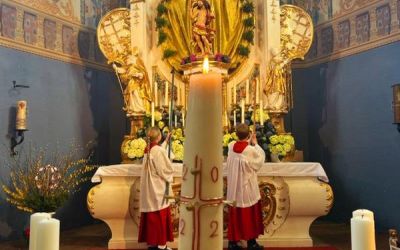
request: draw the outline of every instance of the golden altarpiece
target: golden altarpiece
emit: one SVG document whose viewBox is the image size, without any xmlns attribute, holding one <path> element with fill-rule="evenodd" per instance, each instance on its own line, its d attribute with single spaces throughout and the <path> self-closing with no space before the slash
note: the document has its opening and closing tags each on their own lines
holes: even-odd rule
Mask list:
<svg viewBox="0 0 400 250">
<path fill-rule="evenodd" d="M 160 112 L 169 114 L 171 124 L 177 127 L 184 127 L 189 94 L 188 77 L 205 58 L 209 59 L 211 64 L 225 73 L 222 89 L 222 131 L 234 127 L 237 113 L 255 109 L 268 113 L 279 134 L 285 134 L 283 118 L 293 106 L 293 99 L 290 61 L 304 57 L 311 45 L 313 34 L 313 25 L 310 16 L 299 7 L 288 5 L 280 6 L 279 0 L 131 0 L 130 9 L 122 8 L 113 10 L 104 16 L 98 26 L 98 42 L 102 51 L 118 77 L 124 101 L 124 109 L 131 125 L 131 133 L 125 137 L 121 149 L 137 136 L 137 132 L 145 126 L 145 117 L 150 117 L 152 126 L 155 122 L 155 113 Z M 310 224 L 318 217 L 328 213 L 333 203 L 333 194 L 326 175 L 321 165 L 317 163 L 295 162 L 279 163 L 265 163 L 259 174 L 259 183 L 262 197 L 265 234 L 259 241 L 268 246 L 312 246 L 312 241 L 309 232 Z M 96 173 L 92 181 L 99 184 L 91 189 L 88 195 L 88 207 L 93 217 L 104 220 L 113 232 L 109 244 L 109 249 L 147 248 L 136 241 L 140 214 L 138 204 L 141 165 L 131 163 L 123 152 L 124 164 L 102 167 Z M 183 164 L 175 163 L 174 192 L 179 196 Z M 179 207 L 173 204 L 175 236 L 180 237 L 179 218 Z M 193 245 L 193 250 L 203 249 Z M 210 236 L 214 229 L 210 224 Z M 175 115 L 180 114 L 179 123 Z M 171 122 L 174 114 L 176 123 Z"/>
</svg>

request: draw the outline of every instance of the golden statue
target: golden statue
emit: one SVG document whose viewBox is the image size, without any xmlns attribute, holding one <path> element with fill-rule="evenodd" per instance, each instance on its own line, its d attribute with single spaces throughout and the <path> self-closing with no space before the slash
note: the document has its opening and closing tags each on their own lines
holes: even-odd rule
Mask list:
<svg viewBox="0 0 400 250">
<path fill-rule="evenodd" d="M 208 0 L 195 0 L 192 2 L 191 9 L 192 35 L 192 41 L 191 43 L 195 54 L 199 54 L 199 53 L 203 56 L 209 55 L 213 54 L 212 44 L 215 36 L 215 31 L 212 27 L 212 21 L 216 18 L 212 11 L 211 6 Z"/>
<path fill-rule="evenodd" d="M 114 62 L 113 67 L 118 75 L 120 80 L 124 98 L 125 107 L 123 108 L 126 112 L 128 117 L 137 116 L 142 116 L 151 112 L 151 102 L 153 101 L 153 97 L 151 91 L 151 87 L 148 75 L 143 62 L 137 55 L 127 56 L 124 63 L 120 66 L 117 66 Z"/>
<path fill-rule="evenodd" d="M 286 113 L 288 111 L 289 105 L 290 88 L 287 75 L 287 66 L 290 61 L 286 59 L 282 55 L 282 54 L 275 49 L 271 49 L 272 58 L 271 59 L 268 70 L 266 82 L 264 89 L 264 93 L 266 96 L 267 101 L 265 107 L 268 111 L 277 112 L 282 112 Z"/>
</svg>

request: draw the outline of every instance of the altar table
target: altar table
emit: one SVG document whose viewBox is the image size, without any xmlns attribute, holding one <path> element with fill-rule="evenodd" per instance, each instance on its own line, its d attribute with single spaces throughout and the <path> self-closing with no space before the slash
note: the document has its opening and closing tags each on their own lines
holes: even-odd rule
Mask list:
<svg viewBox="0 0 400 250">
<path fill-rule="evenodd" d="M 262 199 L 265 233 L 257 239 L 263 246 L 276 247 L 305 247 L 314 245 L 309 233 L 310 225 L 315 219 L 328 213 L 333 205 L 333 192 L 329 184 L 328 178 L 320 163 L 302 162 L 283 162 L 279 163 L 265 163 L 258 173 L 258 178 Z M 140 219 L 139 204 L 141 164 L 121 164 L 109 166 L 100 167 L 92 178 L 92 183 L 99 183 L 90 190 L 87 197 L 87 205 L 92 216 L 105 222 L 111 230 L 112 236 L 108 244 L 109 249 L 146 249 L 146 245 L 138 242 L 138 227 Z M 173 218 L 175 242 L 168 244 L 172 247 L 177 247 L 179 216 L 178 205 L 174 203 L 171 206 Z M 174 164 L 174 179 L 173 188 L 175 196 L 179 196 L 182 168 L 182 164 Z M 224 220 L 224 232 L 226 236 L 226 224 Z M 224 214 L 228 211 L 226 207 Z"/>
</svg>

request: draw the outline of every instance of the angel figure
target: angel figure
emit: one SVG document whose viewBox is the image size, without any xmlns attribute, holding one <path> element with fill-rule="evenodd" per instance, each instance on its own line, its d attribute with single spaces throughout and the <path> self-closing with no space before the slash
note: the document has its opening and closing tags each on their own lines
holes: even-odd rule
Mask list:
<svg viewBox="0 0 400 250">
<path fill-rule="evenodd" d="M 204 56 L 207 55 L 212 54 L 212 43 L 214 39 L 215 34 L 215 30 L 211 28 L 212 20 L 216 18 L 212 11 L 211 6 L 208 0 L 194 0 L 191 6 L 191 12 L 192 34 L 192 44 L 195 53 L 200 53 Z"/>
<path fill-rule="evenodd" d="M 397 230 L 393 229 L 389 229 L 389 246 L 392 247 L 400 247 L 400 243 L 398 239 L 398 235 Z"/>
<path fill-rule="evenodd" d="M 149 78 L 143 62 L 137 55 L 130 55 L 132 56 L 127 56 L 125 62 L 121 66 L 117 66 L 114 62 L 113 67 L 118 75 L 120 80 L 124 98 L 125 106 L 123 109 L 127 112 L 127 117 L 135 116 L 139 116 L 144 115 L 151 112 L 151 103 L 153 99 Z"/>
<path fill-rule="evenodd" d="M 265 107 L 268 111 L 277 112 L 288 112 L 288 91 L 289 91 L 287 82 L 286 73 L 286 67 L 289 61 L 283 58 L 280 52 L 273 48 L 271 50 L 272 57 L 268 69 L 266 83 L 264 89 L 264 93 L 267 97 L 267 101 Z"/>
</svg>

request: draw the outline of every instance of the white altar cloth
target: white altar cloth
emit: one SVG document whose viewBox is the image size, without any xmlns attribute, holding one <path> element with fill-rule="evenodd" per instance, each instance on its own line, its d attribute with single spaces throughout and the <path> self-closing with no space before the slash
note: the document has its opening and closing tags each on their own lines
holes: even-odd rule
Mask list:
<svg viewBox="0 0 400 250">
<path fill-rule="evenodd" d="M 291 162 L 271 163 L 269 162 L 264 164 L 260 170 L 259 169 L 258 175 L 265 176 L 297 177 L 301 176 L 304 177 L 316 177 L 320 180 L 327 183 L 330 182 L 323 168 L 320 163 L 310 162 Z M 94 183 L 101 183 L 101 176 L 141 176 L 141 164 L 120 164 L 118 165 L 113 165 L 109 166 L 99 167 L 94 175 L 91 180 Z M 178 177 L 181 176 L 182 168 L 182 163 L 173 163 L 174 171 L 175 171 L 174 176 Z M 226 175 L 225 168 L 225 162 L 223 165 L 224 170 L 224 174 Z"/>
</svg>

